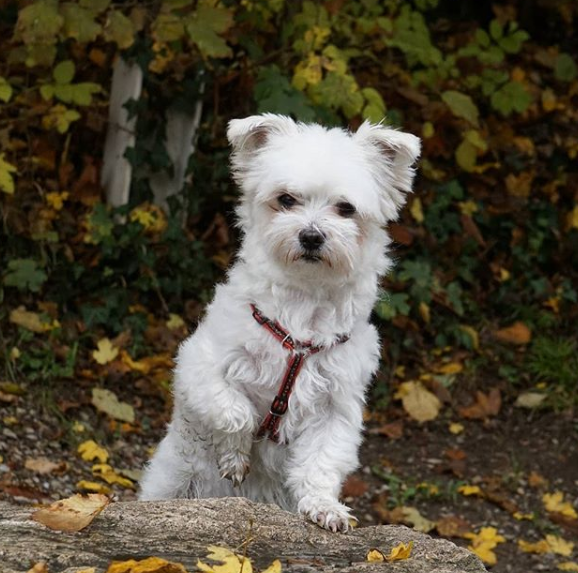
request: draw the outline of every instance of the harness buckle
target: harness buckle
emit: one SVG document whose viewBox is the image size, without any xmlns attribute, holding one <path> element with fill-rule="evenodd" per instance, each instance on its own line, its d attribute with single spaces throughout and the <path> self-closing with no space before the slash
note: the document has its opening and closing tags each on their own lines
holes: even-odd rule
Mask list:
<svg viewBox="0 0 578 573">
<path fill-rule="evenodd" d="M 286 412 L 288 408 L 288 399 L 280 396 L 276 396 L 273 401 L 270 408 L 270 413 L 274 416 L 279 416 L 277 417 L 283 416 Z"/>
</svg>

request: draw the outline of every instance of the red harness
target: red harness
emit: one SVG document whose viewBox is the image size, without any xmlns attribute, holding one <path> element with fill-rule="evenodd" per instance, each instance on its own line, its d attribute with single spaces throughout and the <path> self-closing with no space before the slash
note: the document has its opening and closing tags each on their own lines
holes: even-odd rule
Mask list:
<svg viewBox="0 0 578 573">
<path fill-rule="evenodd" d="M 253 318 L 266 329 L 290 352 L 287 362 L 287 366 L 278 391 L 271 405 L 269 412 L 257 431 L 256 437 L 261 438 L 268 434 L 268 438 L 275 442 L 279 442 L 279 426 L 282 416 L 287 412 L 289 399 L 296 380 L 307 356 L 318 353 L 327 347 L 315 346 L 309 341 L 302 342 L 294 340 L 290 335 L 278 322 L 270 320 L 257 309 L 255 305 L 251 304 Z M 334 344 L 340 344 L 346 342 L 350 337 L 346 335 L 341 335 Z"/>
</svg>

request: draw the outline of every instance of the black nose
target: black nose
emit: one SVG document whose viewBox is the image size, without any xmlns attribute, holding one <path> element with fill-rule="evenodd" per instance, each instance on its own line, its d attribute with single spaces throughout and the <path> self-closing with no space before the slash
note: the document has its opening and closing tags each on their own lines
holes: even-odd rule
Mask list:
<svg viewBox="0 0 578 573">
<path fill-rule="evenodd" d="M 302 247 L 307 250 L 311 251 L 318 250 L 323 244 L 325 240 L 324 235 L 320 232 L 316 230 L 312 229 L 303 229 L 299 234 L 299 241 Z"/>
</svg>

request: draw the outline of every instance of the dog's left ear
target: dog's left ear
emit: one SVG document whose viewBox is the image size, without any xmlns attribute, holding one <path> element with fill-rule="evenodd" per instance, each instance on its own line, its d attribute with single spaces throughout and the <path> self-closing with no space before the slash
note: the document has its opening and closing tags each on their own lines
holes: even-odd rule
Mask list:
<svg viewBox="0 0 578 573">
<path fill-rule="evenodd" d="M 403 132 L 381 125 L 373 125 L 368 122 L 364 122 L 352 137 L 370 153 L 371 168 L 382 191 L 381 196 L 381 208 L 382 214 L 386 221 L 395 220 L 400 209 L 406 201 L 406 193 L 411 192 L 412 184 L 415 173 L 414 164 L 421 154 L 421 143 L 419 138 L 411 134 Z"/>
</svg>

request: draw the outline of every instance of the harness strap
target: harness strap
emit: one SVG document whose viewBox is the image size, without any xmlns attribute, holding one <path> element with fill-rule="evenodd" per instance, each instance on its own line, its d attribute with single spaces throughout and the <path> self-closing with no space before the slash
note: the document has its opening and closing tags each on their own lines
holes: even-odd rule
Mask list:
<svg viewBox="0 0 578 573">
<path fill-rule="evenodd" d="M 290 353 L 287 362 L 287 366 L 278 391 L 271 405 L 269 412 L 261 424 L 256 434 L 256 438 L 264 438 L 267 434 L 269 439 L 277 443 L 279 439 L 279 427 L 282 417 L 287 411 L 290 396 L 298 376 L 307 356 L 325 350 L 324 346 L 315 346 L 309 341 L 302 342 L 294 340 L 290 335 L 279 323 L 264 316 L 256 306 L 251 304 L 253 318 L 276 338 Z M 350 337 L 346 335 L 341 335 L 334 344 L 340 344 L 346 342 Z"/>
</svg>

